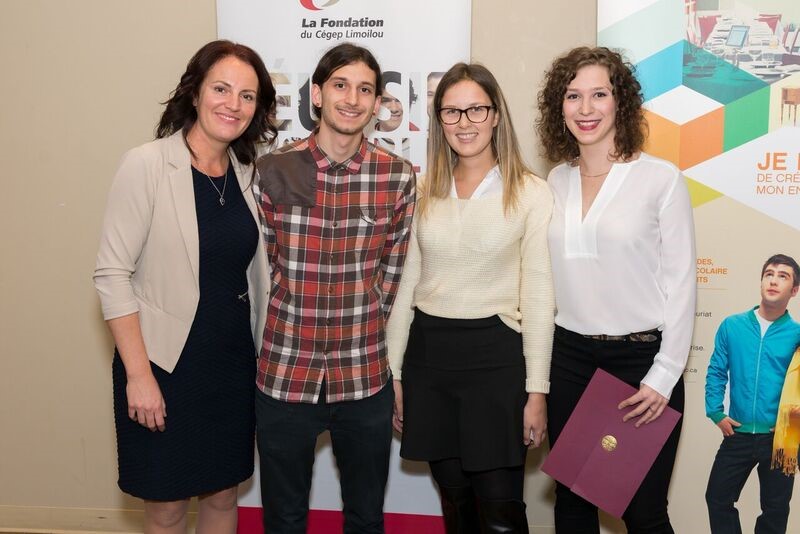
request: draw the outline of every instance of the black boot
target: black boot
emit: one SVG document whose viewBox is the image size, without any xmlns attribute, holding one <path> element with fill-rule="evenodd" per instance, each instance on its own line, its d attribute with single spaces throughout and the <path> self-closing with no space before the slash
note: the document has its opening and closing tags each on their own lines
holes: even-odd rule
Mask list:
<svg viewBox="0 0 800 534">
<path fill-rule="evenodd" d="M 524 502 L 515 500 L 481 500 L 479 507 L 480 522 L 482 534 L 528 534 L 529 530 L 525 510 L 526 506 Z"/>
<path fill-rule="evenodd" d="M 479 523 L 476 499 L 473 491 L 471 487 L 449 487 L 439 486 L 441 496 L 442 508 L 445 525 L 445 530 L 447 534 L 479 534 Z"/>
</svg>

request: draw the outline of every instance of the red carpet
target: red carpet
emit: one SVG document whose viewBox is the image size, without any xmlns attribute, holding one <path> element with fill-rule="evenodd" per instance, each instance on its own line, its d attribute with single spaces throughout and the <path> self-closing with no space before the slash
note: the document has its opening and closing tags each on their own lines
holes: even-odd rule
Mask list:
<svg viewBox="0 0 800 534">
<path fill-rule="evenodd" d="M 441 516 L 436 516 L 390 513 L 385 513 L 385 534 L 444 534 L 444 524 Z M 309 514 L 308 534 L 342 534 L 343 519 L 341 511 L 311 510 Z M 260 507 L 239 507 L 239 519 L 238 534 L 263 534 L 261 523 L 262 516 Z"/>
</svg>

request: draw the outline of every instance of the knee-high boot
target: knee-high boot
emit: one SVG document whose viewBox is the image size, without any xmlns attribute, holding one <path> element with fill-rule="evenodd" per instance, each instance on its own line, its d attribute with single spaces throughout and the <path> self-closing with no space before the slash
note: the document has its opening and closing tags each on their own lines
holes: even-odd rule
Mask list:
<svg viewBox="0 0 800 534">
<path fill-rule="evenodd" d="M 528 534 L 529 530 L 525 510 L 526 506 L 524 502 L 516 500 L 480 500 L 479 507 L 480 524 L 482 534 Z"/>
<path fill-rule="evenodd" d="M 476 498 L 471 487 L 449 487 L 439 486 L 446 532 L 448 534 L 479 534 L 479 523 Z"/>
</svg>

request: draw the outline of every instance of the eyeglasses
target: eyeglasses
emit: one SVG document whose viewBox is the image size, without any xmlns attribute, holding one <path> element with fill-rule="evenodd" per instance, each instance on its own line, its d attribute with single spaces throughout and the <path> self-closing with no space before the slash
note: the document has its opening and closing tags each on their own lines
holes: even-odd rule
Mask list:
<svg viewBox="0 0 800 534">
<path fill-rule="evenodd" d="M 495 109 L 495 106 L 487 105 L 477 105 L 465 109 L 451 108 L 441 108 L 437 110 L 438 115 L 441 122 L 446 125 L 453 125 L 460 122 L 462 115 L 466 114 L 468 120 L 473 123 L 481 123 L 486 121 L 489 115 L 489 111 Z"/>
</svg>

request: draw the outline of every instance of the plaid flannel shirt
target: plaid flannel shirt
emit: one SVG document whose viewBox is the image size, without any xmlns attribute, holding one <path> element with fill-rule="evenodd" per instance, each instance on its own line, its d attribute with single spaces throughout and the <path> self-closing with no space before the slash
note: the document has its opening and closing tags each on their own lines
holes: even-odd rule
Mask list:
<svg viewBox="0 0 800 534">
<path fill-rule="evenodd" d="M 415 175 L 410 163 L 363 139 L 358 151 L 348 160 L 337 164 L 321 150 L 314 135 L 285 146 L 258 159 L 255 191 L 260 203 L 267 258 L 271 269 L 271 285 L 263 344 L 258 363 L 257 386 L 270 397 L 289 402 L 317 403 L 324 378 L 326 386 L 326 403 L 362 399 L 379 392 L 389 379 L 384 328 L 399 284 L 415 203 Z"/>
</svg>

